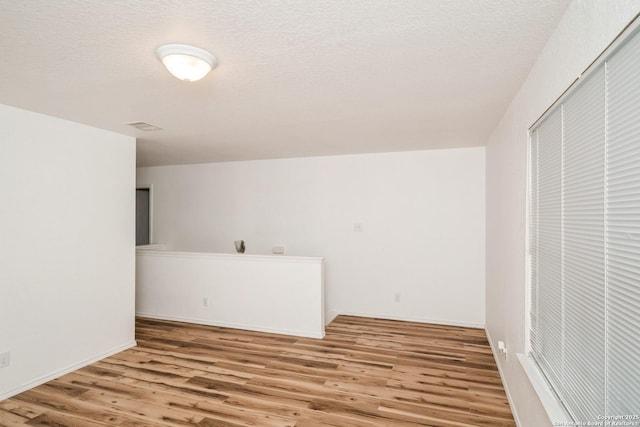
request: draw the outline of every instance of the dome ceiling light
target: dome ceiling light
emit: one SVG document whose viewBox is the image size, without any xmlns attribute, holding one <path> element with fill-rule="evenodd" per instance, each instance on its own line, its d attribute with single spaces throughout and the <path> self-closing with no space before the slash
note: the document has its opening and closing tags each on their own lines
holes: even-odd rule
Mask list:
<svg viewBox="0 0 640 427">
<path fill-rule="evenodd" d="M 217 60 L 214 55 L 200 48 L 182 44 L 167 44 L 159 47 L 156 51 L 157 55 L 171 74 L 181 80 L 189 82 L 200 80 L 214 68 L 217 64 Z"/>
</svg>

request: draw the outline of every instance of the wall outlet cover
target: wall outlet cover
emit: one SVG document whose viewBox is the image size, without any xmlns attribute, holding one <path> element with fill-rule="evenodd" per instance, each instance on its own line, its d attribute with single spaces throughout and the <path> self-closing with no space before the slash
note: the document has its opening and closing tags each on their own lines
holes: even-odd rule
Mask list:
<svg viewBox="0 0 640 427">
<path fill-rule="evenodd" d="M 10 352 L 3 352 L 5 353 L 0 353 L 0 368 L 3 368 L 9 366 L 10 362 Z"/>
</svg>

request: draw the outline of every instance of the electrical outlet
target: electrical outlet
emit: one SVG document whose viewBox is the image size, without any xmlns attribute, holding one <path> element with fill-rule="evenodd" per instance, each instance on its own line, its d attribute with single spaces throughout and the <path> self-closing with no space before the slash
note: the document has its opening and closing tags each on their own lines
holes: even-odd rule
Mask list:
<svg viewBox="0 0 640 427">
<path fill-rule="evenodd" d="M 205 307 L 209 307 L 209 299 L 206 297 L 204 297 L 203 300 L 203 306 Z"/>
<path fill-rule="evenodd" d="M 507 349 L 507 348 L 504 342 L 505 341 L 498 341 L 498 353 L 504 357 L 506 360 L 508 352 Z"/>
<path fill-rule="evenodd" d="M 401 296 L 402 295 L 398 292 L 397 291 L 394 295 L 394 302 L 400 302 Z"/>
<path fill-rule="evenodd" d="M 362 232 L 363 230 L 363 228 L 362 223 L 357 222 L 359 223 L 353 223 L 353 231 L 356 232 Z"/>
<path fill-rule="evenodd" d="M 283 254 L 285 253 L 285 249 L 284 246 L 273 246 L 272 249 L 272 254 Z"/>
<path fill-rule="evenodd" d="M 3 352 L 5 353 L 0 353 L 0 368 L 2 368 L 6 367 L 10 365 L 10 352 Z"/>
</svg>

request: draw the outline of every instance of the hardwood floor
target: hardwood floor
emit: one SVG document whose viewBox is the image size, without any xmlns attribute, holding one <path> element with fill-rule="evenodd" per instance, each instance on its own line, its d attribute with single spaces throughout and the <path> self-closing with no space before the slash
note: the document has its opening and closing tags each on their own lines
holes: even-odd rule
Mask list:
<svg viewBox="0 0 640 427">
<path fill-rule="evenodd" d="M 201 427 L 272 426 L 443 426 L 515 426 L 484 330 L 345 316 L 339 316 L 328 326 L 325 339 L 320 340 L 139 318 L 136 327 L 137 346 L 6 400 L 0 402 L 0 426 L 197 426 Z"/>
</svg>

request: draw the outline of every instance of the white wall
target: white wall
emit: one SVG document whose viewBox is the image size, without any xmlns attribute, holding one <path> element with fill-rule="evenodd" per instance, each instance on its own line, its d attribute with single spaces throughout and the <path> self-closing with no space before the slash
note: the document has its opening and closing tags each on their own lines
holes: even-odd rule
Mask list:
<svg viewBox="0 0 640 427">
<path fill-rule="evenodd" d="M 500 357 L 498 361 L 513 408 L 522 427 L 551 425 L 538 399 L 514 354 L 525 352 L 527 310 L 525 305 L 527 291 L 525 266 L 526 206 L 526 168 L 527 130 L 534 122 L 627 24 L 640 9 L 640 2 L 628 0 L 583 0 L 572 2 L 522 87 L 491 136 L 487 146 L 487 308 L 487 330 L 495 347 L 499 339 L 505 341 L 511 355 L 506 361 Z"/>
<path fill-rule="evenodd" d="M 135 241 L 134 232 L 135 139 L 6 106 L 0 104 L 0 352 L 11 351 L 11 366 L 0 369 L 0 400 L 71 369 L 134 344 Z"/>
<path fill-rule="evenodd" d="M 138 186 L 153 184 L 154 240 L 168 244 L 170 250 L 216 252 L 232 252 L 234 240 L 245 239 L 248 253 L 269 253 L 273 245 L 285 245 L 287 255 L 325 256 L 327 322 L 338 313 L 478 326 L 484 326 L 484 148 L 254 161 L 143 168 L 138 170 Z M 354 232 L 354 223 L 362 223 L 362 232 Z M 393 301 L 397 292 L 401 301 Z"/>
<path fill-rule="evenodd" d="M 315 338 L 324 338 L 323 277 L 323 258 L 276 255 L 220 254 L 139 249 L 136 256 L 136 311 L 139 316 L 227 327 Z"/>
</svg>

